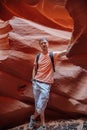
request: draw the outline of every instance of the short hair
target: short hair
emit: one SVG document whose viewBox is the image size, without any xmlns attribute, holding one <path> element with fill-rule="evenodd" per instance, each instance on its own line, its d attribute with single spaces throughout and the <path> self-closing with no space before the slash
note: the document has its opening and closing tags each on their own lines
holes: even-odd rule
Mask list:
<svg viewBox="0 0 87 130">
<path fill-rule="evenodd" d="M 49 43 L 48 42 L 48 40 L 44 37 L 39 40 L 39 44 L 43 42 Z"/>
</svg>

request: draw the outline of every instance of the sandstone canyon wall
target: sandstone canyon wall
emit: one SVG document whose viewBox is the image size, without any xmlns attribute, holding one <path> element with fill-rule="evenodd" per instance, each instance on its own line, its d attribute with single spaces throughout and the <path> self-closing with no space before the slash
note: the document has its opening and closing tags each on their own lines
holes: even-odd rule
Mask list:
<svg viewBox="0 0 87 130">
<path fill-rule="evenodd" d="M 5 0 L 1 0 L 0 3 L 0 62 L 0 130 L 4 129 L 9 128 L 22 123 L 28 121 L 31 114 L 34 110 L 34 103 L 32 91 L 32 86 L 31 81 L 33 64 L 35 56 L 40 50 L 38 43 L 39 38 L 44 36 L 48 39 L 50 44 L 49 49 L 51 51 L 60 51 L 67 48 L 67 57 L 62 58 L 62 61 L 58 61 L 56 67 L 56 71 L 54 74 L 55 81 L 53 85 L 52 85 L 50 97 L 47 108 L 46 113 L 47 117 L 54 118 L 56 115 L 56 118 L 67 117 L 77 117 L 80 115 L 87 115 L 87 96 L 86 92 L 87 76 L 87 50 L 86 52 L 87 47 L 86 40 L 87 42 L 86 30 L 87 32 L 86 24 L 87 20 L 86 16 L 87 12 L 86 1 L 84 0 L 67 0 L 65 5 L 65 0 L 52 1 L 46 0 L 37 0 L 31 1 L 25 0 L 17 1 Z M 50 12 L 49 8 L 53 9 Z M 73 27 L 73 32 L 71 31 Z M 74 23 L 74 28 L 73 26 Z"/>
</svg>

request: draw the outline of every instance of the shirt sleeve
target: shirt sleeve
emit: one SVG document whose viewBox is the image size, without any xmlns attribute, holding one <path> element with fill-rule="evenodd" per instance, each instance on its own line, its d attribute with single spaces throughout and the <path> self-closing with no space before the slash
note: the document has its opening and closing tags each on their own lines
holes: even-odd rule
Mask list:
<svg viewBox="0 0 87 130">
<path fill-rule="evenodd" d="M 53 54 L 55 64 L 57 60 L 58 61 L 59 59 L 59 62 L 62 58 L 62 57 L 66 55 L 67 50 L 62 50 L 64 51 L 54 51 Z"/>
<path fill-rule="evenodd" d="M 61 51 L 54 51 L 53 54 L 54 59 L 54 63 L 56 63 L 59 59 L 60 61 L 60 57 Z"/>
</svg>

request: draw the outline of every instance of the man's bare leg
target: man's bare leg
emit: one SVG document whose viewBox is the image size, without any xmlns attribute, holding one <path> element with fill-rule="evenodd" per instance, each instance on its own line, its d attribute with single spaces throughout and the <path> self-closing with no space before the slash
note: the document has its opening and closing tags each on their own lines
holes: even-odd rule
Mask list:
<svg viewBox="0 0 87 130">
<path fill-rule="evenodd" d="M 44 111 L 40 114 L 41 124 L 43 126 L 47 125 L 45 123 L 45 116 Z"/>
<path fill-rule="evenodd" d="M 35 111 L 33 117 L 34 120 L 40 115 L 35 109 Z"/>
<path fill-rule="evenodd" d="M 29 130 L 31 130 L 35 127 L 36 123 L 35 120 L 39 115 L 39 113 L 35 110 L 34 114 L 32 116 L 31 114 L 29 125 Z"/>
</svg>

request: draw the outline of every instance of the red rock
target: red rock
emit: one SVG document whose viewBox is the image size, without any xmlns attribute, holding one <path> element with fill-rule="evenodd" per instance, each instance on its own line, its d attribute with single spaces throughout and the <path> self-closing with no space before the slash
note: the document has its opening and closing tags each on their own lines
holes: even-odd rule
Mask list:
<svg viewBox="0 0 87 130">
<path fill-rule="evenodd" d="M 33 2 L 30 1 L 32 0 L 26 1 L 28 0 L 22 0 L 18 2 L 16 1 L 12 1 L 8 0 L 6 1 L 2 1 L 0 2 L 1 10 L 0 8 L 1 12 L 0 15 L 3 20 L 8 20 L 12 18 L 12 16 L 16 16 L 21 17 L 26 19 L 31 20 L 37 23 L 44 25 L 48 27 L 55 28 L 59 29 L 59 28 L 63 30 L 67 30 L 71 31 L 72 27 L 72 20 L 69 15 L 67 11 L 64 6 L 64 1 L 63 1 L 61 6 L 60 2 L 61 3 L 60 1 L 51 1 L 43 0 L 45 1 L 39 0 L 33 0 Z M 36 4 L 35 6 L 31 6 L 35 4 Z M 51 11 L 49 10 L 50 8 L 51 10 Z M 20 11 L 19 9 L 20 7 Z"/>
<path fill-rule="evenodd" d="M 60 2 L 61 1 L 55 1 L 60 3 L 58 4 L 53 1 L 51 2 L 45 0 L 44 3 L 41 1 L 34 1 L 37 3 L 30 3 L 29 4 L 27 0 L 23 0 L 17 4 L 17 1 L 12 1 L 6 0 L 8 1 L 0 1 L 0 18 L 7 21 L 0 21 L 0 80 L 0 98 L 1 102 L 0 107 L 1 108 L 0 113 L 0 119 L 2 122 L 2 129 L 5 125 L 6 128 L 22 123 L 22 121 L 28 121 L 28 117 L 34 110 L 34 100 L 32 92 L 32 86 L 31 81 L 33 64 L 35 56 L 40 50 L 38 44 L 38 40 L 43 36 L 47 37 L 50 43 L 49 50 L 52 51 L 59 50 L 68 49 L 67 57 L 61 60 L 63 61 L 58 61 L 56 67 L 56 71 L 54 75 L 55 81 L 52 87 L 50 97 L 47 108 L 47 114 L 54 117 L 54 115 L 58 116 L 61 110 L 61 115 L 66 116 L 70 114 L 73 115 L 73 113 L 78 114 L 82 114 L 87 115 L 87 96 L 86 92 L 87 76 L 87 54 L 86 35 L 87 27 L 86 29 L 87 24 L 86 13 L 86 8 L 85 0 L 78 1 L 72 0 L 67 0 L 66 7 L 74 22 L 74 26 L 73 33 L 69 31 L 72 29 L 72 21 L 70 17 L 65 9 L 64 5 L 64 1 Z M 49 8 L 52 8 L 53 11 L 56 11 L 56 13 L 50 13 Z M 70 38 L 72 33 L 72 39 Z M 9 33 L 9 38 L 7 37 Z M 53 111 L 48 111 L 51 109 Z"/>
<path fill-rule="evenodd" d="M 67 0 L 66 7 L 68 9 L 69 13 L 73 19 L 74 25 L 72 37 L 70 44 L 71 44 L 69 50 L 68 54 L 67 55 L 73 63 L 82 67 L 86 69 L 87 69 L 87 43 L 86 45 L 87 41 L 87 23 L 86 25 L 87 21 L 87 16 L 86 18 L 87 12 L 87 5 L 86 7 L 87 1 L 83 0 L 77 1 L 79 0 L 75 1 L 76 0 L 72 1 L 74 0 L 69 1 L 71 0 Z"/>
<path fill-rule="evenodd" d="M 34 109 L 32 105 L 28 105 L 22 102 L 17 100 L 16 98 L 4 97 L 0 97 L 0 129 L 6 129 L 22 123 L 26 121 L 27 120 L 29 120 L 29 118 Z"/>
</svg>

